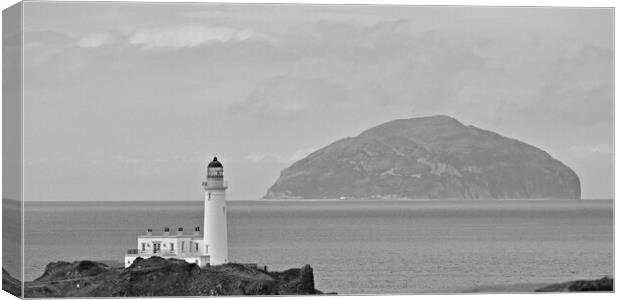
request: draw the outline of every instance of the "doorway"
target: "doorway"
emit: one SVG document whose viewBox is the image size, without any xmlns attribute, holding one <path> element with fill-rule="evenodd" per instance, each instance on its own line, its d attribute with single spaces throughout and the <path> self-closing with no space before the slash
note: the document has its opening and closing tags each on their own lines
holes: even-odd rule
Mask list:
<svg viewBox="0 0 620 300">
<path fill-rule="evenodd" d="M 155 254 L 160 253 L 161 249 L 161 242 L 153 242 L 153 253 Z"/>
</svg>

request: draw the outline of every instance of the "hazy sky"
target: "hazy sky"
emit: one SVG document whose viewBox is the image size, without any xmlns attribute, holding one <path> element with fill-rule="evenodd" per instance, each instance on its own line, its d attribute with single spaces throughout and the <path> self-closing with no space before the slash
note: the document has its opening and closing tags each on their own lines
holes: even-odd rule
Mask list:
<svg viewBox="0 0 620 300">
<path fill-rule="evenodd" d="M 215 155 L 223 162 L 229 186 L 228 199 L 256 199 L 262 196 L 284 168 L 305 155 L 336 140 L 393 119 L 442 114 L 453 116 L 462 122 L 515 138 L 543 149 L 575 170 L 582 182 L 582 197 L 613 197 L 613 10 L 605 9 L 285 5 L 264 5 L 129 3 L 25 3 L 25 83 L 25 199 L 30 200 L 123 200 L 202 199 L 203 193 L 201 186 L 207 161 Z"/>
</svg>

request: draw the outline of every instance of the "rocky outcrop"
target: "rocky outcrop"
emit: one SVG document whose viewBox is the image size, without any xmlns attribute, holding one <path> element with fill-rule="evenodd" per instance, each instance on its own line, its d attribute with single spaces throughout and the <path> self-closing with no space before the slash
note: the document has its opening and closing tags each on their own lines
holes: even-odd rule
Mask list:
<svg viewBox="0 0 620 300">
<path fill-rule="evenodd" d="M 85 260 L 86 261 L 78 261 L 71 263 L 63 261 L 48 263 L 44 272 L 39 278 L 35 279 L 35 282 L 41 282 L 81 278 L 98 275 L 104 272 L 108 269 L 108 266 L 102 263 Z"/>
<path fill-rule="evenodd" d="M 536 292 L 579 292 L 602 291 L 607 291 L 611 292 L 614 291 L 613 278 L 606 276 L 600 279 L 592 280 L 580 280 L 551 285 L 540 289 L 536 290 Z"/>
<path fill-rule="evenodd" d="M 21 281 L 18 280 L 13 277 L 3 268 L 2 269 L 2 289 L 15 296 L 21 298 L 21 290 L 22 286 Z"/>
<path fill-rule="evenodd" d="M 405 199 L 580 199 L 580 180 L 571 169 L 542 150 L 517 140 L 505 137 L 493 132 L 465 125 L 448 116 L 427 117 L 397 120 L 389 122 L 367 130 L 355 137 L 342 139 L 314 152 L 282 171 L 280 177 L 269 189 L 264 198 L 360 198 Z"/>
<path fill-rule="evenodd" d="M 147 259 L 138 259 L 128 268 L 111 268 L 104 264 L 90 261 L 49 263 L 42 276 L 31 282 L 25 283 L 25 298 L 56 297 L 123 297 L 158 296 L 203 296 L 226 295 L 296 295 L 321 294 L 314 286 L 313 269 L 307 265 L 299 269 L 292 269 L 282 272 L 268 272 L 255 268 L 238 264 L 228 264 L 201 269 L 195 264 L 191 264 L 181 260 L 152 257 Z M 6 280 L 3 275 L 3 285 Z"/>
</svg>

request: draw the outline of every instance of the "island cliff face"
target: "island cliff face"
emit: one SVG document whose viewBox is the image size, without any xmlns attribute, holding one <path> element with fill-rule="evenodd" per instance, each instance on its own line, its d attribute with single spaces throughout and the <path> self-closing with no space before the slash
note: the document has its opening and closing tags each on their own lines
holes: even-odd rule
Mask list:
<svg viewBox="0 0 620 300">
<path fill-rule="evenodd" d="M 342 139 L 312 153 L 281 172 L 281 176 L 267 192 L 265 198 L 301 198 L 310 199 L 333 198 L 435 199 L 580 199 L 580 179 L 571 169 L 542 150 L 522 142 L 502 136 L 496 133 L 471 126 L 466 126 L 449 116 L 432 116 L 391 121 L 367 130 L 356 137 Z"/>
<path fill-rule="evenodd" d="M 102 263 L 90 261 L 58 262 L 48 264 L 43 275 L 33 281 L 24 283 L 24 297 L 29 298 L 62 297 L 130 297 L 153 296 L 205 296 L 228 295 L 294 295 L 321 294 L 314 286 L 313 269 L 308 265 L 298 269 L 292 269 L 281 272 L 269 272 L 238 264 L 228 264 L 209 267 L 202 269 L 195 264 L 190 264 L 182 260 L 166 259 L 159 257 L 151 257 L 147 259 L 138 258 L 129 268 L 112 268 Z M 21 291 L 19 280 L 12 278 L 3 268 L 3 289 L 18 295 Z"/>
</svg>

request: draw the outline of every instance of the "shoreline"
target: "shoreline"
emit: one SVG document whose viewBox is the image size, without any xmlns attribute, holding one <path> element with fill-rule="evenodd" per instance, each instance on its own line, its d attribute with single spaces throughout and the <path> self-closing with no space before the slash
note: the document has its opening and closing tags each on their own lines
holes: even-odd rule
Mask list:
<svg viewBox="0 0 620 300">
<path fill-rule="evenodd" d="M 61 261 L 48 263 L 43 273 L 35 279 L 23 283 L 25 298 L 91 297 L 125 297 L 148 296 L 188 296 L 294 295 L 307 295 L 322 294 L 324 293 L 314 288 L 314 275 L 312 267 L 306 264 L 300 268 L 294 268 L 281 271 L 269 271 L 252 264 L 242 264 L 232 263 L 202 268 L 179 259 L 167 259 L 160 257 L 151 257 L 147 259 L 138 258 L 129 268 L 112 266 L 96 261 L 84 260 L 71 262 Z M 22 282 L 15 278 L 3 268 L 3 289 L 13 295 L 21 289 Z"/>
<path fill-rule="evenodd" d="M 136 265 L 129 268 L 122 267 L 122 261 L 76 261 L 72 263 L 61 261 L 48 264 L 43 274 L 33 281 L 25 282 L 26 296 L 42 297 L 65 297 L 73 295 L 92 296 L 88 294 L 80 294 L 80 285 L 85 289 L 90 285 L 99 287 L 112 284 L 119 285 L 118 279 L 127 276 L 122 274 L 161 273 L 162 269 L 176 268 L 176 271 L 166 274 L 167 281 L 190 280 L 184 273 L 199 274 L 204 270 L 208 273 L 242 278 L 236 285 L 237 291 L 227 290 L 220 283 L 201 296 L 225 295 L 282 295 L 319 294 L 333 295 L 338 293 L 334 292 L 324 293 L 314 288 L 315 281 L 312 268 L 308 265 L 301 268 L 273 272 L 234 263 L 201 269 L 194 265 L 172 259 L 155 258 L 138 261 Z M 426 291 L 406 293 L 376 293 L 342 294 L 341 295 L 409 295 L 434 294 L 473 294 L 477 293 L 498 294 L 526 294 L 552 292 L 613 292 L 613 276 L 605 276 L 601 278 L 578 279 L 556 283 L 524 283 L 489 285 L 479 286 L 463 290 L 445 291 Z M 259 276 L 269 275 L 274 281 L 282 280 L 285 287 L 292 283 L 304 285 L 303 290 L 288 290 L 288 294 L 281 294 L 282 290 L 269 292 L 263 289 L 256 290 L 252 281 L 262 282 L 266 279 Z M 12 294 L 20 290 L 19 286 L 22 282 L 12 277 L 3 267 L 3 289 Z M 142 282 L 132 283 L 125 287 L 122 296 L 140 296 L 141 294 L 131 294 L 136 291 L 126 292 L 132 289 L 134 284 L 138 285 L 142 284 L 142 289 L 148 291 L 156 289 L 155 284 Z M 248 285 L 250 289 L 257 293 L 251 294 L 238 290 L 241 285 Z M 173 293 L 159 296 L 173 296 L 186 295 Z M 203 285 L 209 284 L 213 286 L 214 282 L 202 282 Z M 97 281 L 96 278 L 104 278 L 109 281 Z M 107 273 L 114 273 L 112 277 L 105 277 Z M 43 295 L 43 291 L 47 293 L 63 293 Z M 116 291 L 116 296 L 121 295 Z"/>
<path fill-rule="evenodd" d="M 337 290 L 341 287 L 353 293 L 381 291 L 385 292 L 436 291 L 458 292 L 479 288 L 475 285 L 532 282 L 550 283 L 610 273 L 611 247 L 612 202 L 484 202 L 480 203 L 456 202 L 358 202 L 344 203 L 339 201 L 299 203 L 295 201 L 259 203 L 255 201 L 230 205 L 230 213 L 236 225 L 235 236 L 243 237 L 245 244 L 236 243 L 234 257 L 242 261 L 261 261 L 271 266 L 283 269 L 296 266 L 294 262 L 310 262 L 313 266 L 327 262 L 319 255 L 335 255 L 339 261 L 358 263 L 367 263 L 359 269 L 361 281 L 348 283 L 340 274 L 348 266 L 337 261 L 321 266 L 320 284 L 330 290 Z M 59 224 L 63 220 L 73 220 L 74 216 L 80 225 L 68 225 L 51 230 L 49 234 L 74 246 L 52 245 L 39 238 L 46 237 L 39 231 L 31 231 L 26 236 L 25 244 L 38 246 L 25 248 L 26 259 L 24 272 L 27 280 L 36 279 L 49 261 L 82 259 L 119 260 L 126 247 L 118 246 L 135 242 L 133 231 L 140 232 L 154 221 L 120 223 L 115 220 L 147 211 L 155 211 L 162 228 L 184 218 L 197 204 L 181 204 L 179 208 L 169 212 L 167 204 L 152 206 L 129 203 L 131 209 L 117 212 L 113 205 L 92 210 L 90 206 L 79 206 L 74 210 L 71 203 L 65 203 L 51 211 L 44 208 L 37 212 L 26 227 L 48 229 L 50 224 Z M 491 278 L 483 273 L 470 275 L 483 278 L 467 278 L 466 274 L 473 263 L 460 259 L 472 251 L 486 251 L 482 245 L 472 242 L 472 237 L 495 242 L 498 248 L 509 253 L 492 251 L 469 260 L 482 265 L 479 270 L 490 270 L 494 268 L 488 256 L 501 263 L 503 268 L 514 273 L 524 269 L 549 271 L 544 274 L 538 274 Z M 436 257 L 439 265 L 457 260 L 461 265 L 443 276 L 411 282 L 409 277 L 421 272 L 430 272 L 437 267 L 427 264 L 418 265 L 415 256 Z M 89 255 L 79 248 L 78 240 L 88 240 L 94 234 L 119 242 L 113 245 L 101 242 L 90 248 L 100 252 Z M 317 246 L 318 254 L 310 253 L 306 260 L 300 251 L 318 229 L 322 238 Z M 559 257 L 564 261 L 572 260 L 575 269 L 531 264 Z M 540 240 L 539 228 L 547 224 L 553 225 L 553 232 L 562 242 Z M 395 264 L 391 256 L 382 252 L 381 247 L 386 247 L 411 262 L 411 267 Z M 404 274 L 399 279 L 389 274 L 373 274 L 372 266 L 379 266 L 388 263 L 386 268 Z M 265 252 L 259 255 L 267 244 L 272 242 L 284 245 L 275 255 Z M 433 250 L 439 238 L 449 244 L 451 253 Z M 380 284 L 383 288 L 375 289 L 375 279 L 389 279 L 397 279 L 400 283 Z M 349 242 L 354 242 L 374 256 L 361 255 L 353 247 L 347 248 Z M 528 263 L 522 267 L 508 263 L 506 254 Z M 510 248 L 516 241 L 508 233 L 519 233 L 523 248 Z M 590 243 L 583 244 L 575 232 L 589 233 Z M 282 234 L 271 234 L 260 229 L 279 227 Z M 591 257 L 577 257 L 575 250 L 591 253 Z M 369 236 L 363 231 L 374 228 L 381 231 Z M 543 256 L 529 257 L 525 251 L 535 251 Z M 541 251 L 546 248 L 558 250 L 556 254 Z M 426 228 L 442 233 L 441 237 L 433 235 Z M 289 255 L 280 266 L 279 255 Z M 193 219 L 179 225 L 190 228 Z M 325 221 L 312 226 L 306 227 L 315 220 Z M 391 244 L 387 247 L 380 243 L 384 239 Z M 342 252 L 330 250 L 335 247 L 344 248 Z M 98 220 L 96 226 L 90 224 L 94 217 Z M 549 213 L 562 218 L 548 218 Z M 388 238 L 378 233 L 390 232 Z M 509 221 L 499 216 L 511 216 Z M 251 238 L 257 233 L 261 238 Z M 470 248 L 461 251 L 463 245 Z M 506 237 L 499 240 L 493 236 Z M 197 221 L 199 214 L 193 214 Z"/>
</svg>

